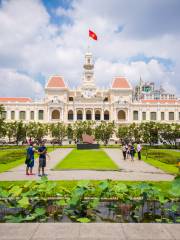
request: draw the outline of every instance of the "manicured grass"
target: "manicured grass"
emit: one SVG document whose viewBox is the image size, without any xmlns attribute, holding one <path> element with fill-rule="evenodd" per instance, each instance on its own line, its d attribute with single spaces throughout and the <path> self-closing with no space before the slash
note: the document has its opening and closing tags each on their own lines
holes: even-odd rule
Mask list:
<svg viewBox="0 0 180 240">
<path fill-rule="evenodd" d="M 179 170 L 178 169 L 176 165 L 176 162 L 179 157 L 180 160 L 180 152 L 177 152 L 173 150 L 165 149 L 149 149 L 148 152 L 148 156 L 146 159 L 145 152 L 144 150 L 143 152 L 142 159 L 149 164 L 154 166 L 162 170 L 167 173 L 173 174 L 177 174 Z"/>
<path fill-rule="evenodd" d="M 26 152 L 25 149 L 20 148 L 18 149 L 9 149 L 1 150 L 0 153 L 0 173 L 8 170 L 22 164 L 25 160 L 25 156 Z"/>
<path fill-rule="evenodd" d="M 103 170 L 116 170 L 120 169 L 118 167 L 104 151 L 100 149 L 98 150 L 81 150 L 73 149 L 55 168 L 55 170 L 65 170 L 70 169 L 68 170 L 74 169 Z"/>
<path fill-rule="evenodd" d="M 160 182 L 152 181 L 112 181 L 112 184 L 115 185 L 118 183 L 122 183 L 130 185 L 133 185 L 141 183 L 150 183 L 159 188 L 164 193 L 168 195 L 170 194 L 168 192 L 171 186 L 171 181 L 158 181 Z M 77 184 L 80 181 L 76 180 L 59 180 L 57 181 L 51 181 L 49 182 L 53 182 L 57 183 L 58 187 L 63 187 L 71 191 Z M 20 186 L 24 185 L 27 181 L 0 181 L 0 187 L 5 187 L 7 188 L 12 185 L 16 185 Z M 95 186 L 98 185 L 101 181 L 99 180 L 92 180 L 89 182 Z"/>
<path fill-rule="evenodd" d="M 24 164 L 26 156 L 26 151 L 27 145 L 25 149 L 25 147 L 20 147 L 16 149 L 4 149 L 0 151 L 0 173 L 7 171 L 22 164 Z M 48 152 L 50 152 L 54 150 L 52 147 L 49 147 L 48 150 Z M 35 154 L 35 158 L 39 157 L 37 156 L 39 155 Z"/>
</svg>

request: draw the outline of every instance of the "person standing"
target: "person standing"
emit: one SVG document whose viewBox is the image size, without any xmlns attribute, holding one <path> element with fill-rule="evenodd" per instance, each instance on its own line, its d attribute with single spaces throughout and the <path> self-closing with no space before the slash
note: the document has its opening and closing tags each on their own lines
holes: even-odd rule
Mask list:
<svg viewBox="0 0 180 240">
<path fill-rule="evenodd" d="M 130 152 L 131 160 L 134 161 L 134 159 L 135 149 L 133 145 L 134 144 L 130 145 Z"/>
<path fill-rule="evenodd" d="M 141 152 L 142 148 L 140 143 L 138 143 L 137 146 L 138 160 L 141 160 Z"/>
<path fill-rule="evenodd" d="M 126 160 L 126 156 L 127 152 L 126 147 L 123 143 L 122 149 L 122 153 L 123 153 L 124 160 Z"/>
<path fill-rule="evenodd" d="M 38 176 L 42 177 L 41 176 L 45 176 L 45 174 L 44 170 L 46 166 L 46 161 L 47 149 L 44 142 L 41 142 L 41 144 L 39 148 L 38 147 L 39 161 L 38 172 Z M 42 171 L 42 175 L 41 174 L 41 169 Z"/>
<path fill-rule="evenodd" d="M 31 142 L 29 147 L 27 149 L 26 162 L 25 160 L 26 168 L 26 175 L 33 175 L 33 172 L 32 172 L 34 165 L 34 153 L 37 152 L 35 148 L 34 149 L 34 145 L 33 142 Z M 30 173 L 29 171 L 30 169 Z"/>
</svg>

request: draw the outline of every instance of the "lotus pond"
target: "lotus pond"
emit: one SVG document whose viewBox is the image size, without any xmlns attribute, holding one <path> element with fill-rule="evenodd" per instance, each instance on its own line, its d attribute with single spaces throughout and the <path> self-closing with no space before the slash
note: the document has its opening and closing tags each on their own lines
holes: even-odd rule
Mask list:
<svg viewBox="0 0 180 240">
<path fill-rule="evenodd" d="M 14 185 L 0 188 L 0 222 L 69 222 L 151 222 L 174 223 L 180 223 L 180 179 L 178 178 L 173 181 L 168 194 L 164 194 L 159 188 L 147 183 L 138 183 L 134 185 L 130 185 L 122 183 L 118 183 L 114 186 L 110 180 L 101 181 L 97 186 L 93 186 L 89 181 L 81 181 L 71 190 L 58 186 L 55 182 L 51 182 L 46 178 L 44 178 L 39 181 L 26 183 L 22 186 Z"/>
</svg>

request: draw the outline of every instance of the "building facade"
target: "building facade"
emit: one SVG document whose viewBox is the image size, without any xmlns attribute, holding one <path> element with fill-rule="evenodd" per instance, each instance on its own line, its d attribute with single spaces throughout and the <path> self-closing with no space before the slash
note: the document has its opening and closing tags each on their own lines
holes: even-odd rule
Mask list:
<svg viewBox="0 0 180 240">
<path fill-rule="evenodd" d="M 5 109 L 3 116 L 7 121 L 17 121 L 21 120 L 25 122 L 36 121 L 45 123 L 50 122 L 57 122 L 61 121 L 65 123 L 72 123 L 76 121 L 94 120 L 95 121 L 113 121 L 117 124 L 129 124 L 133 122 L 138 123 L 145 121 L 158 121 L 170 123 L 180 123 L 180 100 L 176 98 L 173 94 L 166 93 L 163 88 L 155 89 L 154 83 L 144 83 L 141 79 L 139 84 L 133 89 L 133 88 L 127 78 L 123 77 L 114 77 L 110 89 L 100 89 L 96 86 L 94 76 L 94 66 L 92 53 L 87 52 L 85 56 L 83 79 L 80 87 L 75 90 L 69 89 L 62 76 L 53 76 L 49 78 L 45 87 L 45 98 L 39 101 L 34 101 L 30 98 L 24 97 L 20 98 L 4 97 L 0 97 L 0 104 L 4 105 Z"/>
</svg>

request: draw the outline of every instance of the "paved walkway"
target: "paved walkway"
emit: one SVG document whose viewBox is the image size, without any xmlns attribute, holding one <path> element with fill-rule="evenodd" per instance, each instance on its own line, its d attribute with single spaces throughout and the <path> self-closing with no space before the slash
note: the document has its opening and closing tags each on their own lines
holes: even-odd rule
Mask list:
<svg viewBox="0 0 180 240">
<path fill-rule="evenodd" d="M 118 180 L 141 181 L 143 180 L 148 181 L 169 181 L 173 180 L 174 176 L 167 174 L 160 170 L 142 161 L 135 160 L 133 163 L 130 159 L 123 161 L 122 153 L 120 149 L 103 149 L 114 161 L 120 167 L 120 171 L 110 171 L 78 170 L 60 171 L 56 171 L 52 170 L 54 166 L 68 154 L 73 149 L 65 149 L 61 148 L 54 151 L 50 153 L 51 160 L 47 161 L 47 166 L 46 171 L 49 180 L 79 180 L 83 179 L 100 180 L 107 179 Z M 25 176 L 25 165 L 21 166 L 17 167 L 6 172 L 0 174 L 0 181 L 17 180 L 28 180 L 30 179 L 35 180 L 39 178 L 37 175 L 33 176 Z M 37 164 L 35 164 L 35 171 L 37 174 Z"/>
<path fill-rule="evenodd" d="M 3 223 L 0 226 L 0 239 L 3 240 L 180 240 L 180 224 L 161 224 L 155 223 L 150 224 L 119 223 L 90 223 L 86 224 L 74 223 L 23 223 L 19 224 Z"/>
</svg>

